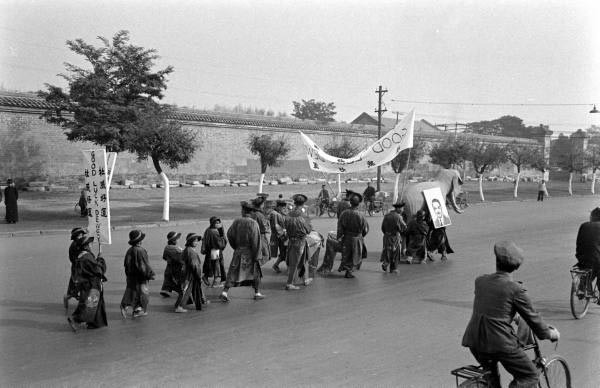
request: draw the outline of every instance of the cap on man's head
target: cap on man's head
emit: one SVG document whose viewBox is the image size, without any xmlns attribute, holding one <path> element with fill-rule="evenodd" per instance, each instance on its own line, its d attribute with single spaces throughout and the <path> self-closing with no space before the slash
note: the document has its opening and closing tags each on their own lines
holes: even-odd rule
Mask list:
<svg viewBox="0 0 600 388">
<path fill-rule="evenodd" d="M 250 211 L 256 211 L 257 209 L 252 202 L 253 201 L 241 201 L 240 204 L 243 210 Z"/>
<path fill-rule="evenodd" d="M 220 218 L 215 216 L 211 216 L 213 217 L 210 217 L 209 222 L 211 226 L 216 224 L 217 222 L 221 222 Z"/>
<path fill-rule="evenodd" d="M 292 198 L 293 202 L 296 204 L 304 204 L 307 200 L 308 199 L 306 195 L 302 194 L 295 194 Z"/>
<path fill-rule="evenodd" d="M 401 208 L 405 206 L 406 205 L 404 201 L 399 202 L 395 203 L 393 205 L 394 208 Z"/>
<path fill-rule="evenodd" d="M 350 194 L 349 199 L 351 205 L 353 206 L 357 206 L 362 202 L 363 198 L 361 194 L 353 192 L 353 193 Z"/>
<path fill-rule="evenodd" d="M 283 200 L 279 200 L 279 198 L 276 202 L 276 206 L 279 207 L 283 207 L 287 206 L 287 202 Z"/>
<path fill-rule="evenodd" d="M 494 253 L 496 257 L 496 265 L 498 269 L 506 271 L 511 272 L 519 268 L 522 263 L 524 259 L 524 254 L 523 250 L 516 245 L 513 241 L 498 241 L 494 246 Z"/>
<path fill-rule="evenodd" d="M 600 221 L 600 207 L 597 207 L 591 211 L 590 215 L 592 219 L 596 221 Z"/>
</svg>

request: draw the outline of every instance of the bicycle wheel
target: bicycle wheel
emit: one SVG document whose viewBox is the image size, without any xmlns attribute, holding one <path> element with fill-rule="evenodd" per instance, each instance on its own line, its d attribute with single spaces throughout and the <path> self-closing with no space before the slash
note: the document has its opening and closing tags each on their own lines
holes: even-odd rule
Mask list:
<svg viewBox="0 0 600 388">
<path fill-rule="evenodd" d="M 572 280 L 572 284 L 570 296 L 570 305 L 572 314 L 574 318 L 579 319 L 583 318 L 586 314 L 588 310 L 590 301 L 588 296 L 585 295 L 585 288 L 580 288 L 584 286 L 582 282 L 587 278 L 579 274 L 575 274 Z"/>
<path fill-rule="evenodd" d="M 486 388 L 491 386 L 487 383 L 488 382 L 481 380 L 483 379 L 476 378 L 472 378 L 474 379 L 469 379 L 464 381 L 458 385 L 458 388 Z"/>
<path fill-rule="evenodd" d="M 566 361 L 566 360 L 559 356 L 553 356 L 545 363 L 540 378 L 540 387 L 545 388 L 571 388 L 571 379 L 570 370 Z"/>
<path fill-rule="evenodd" d="M 331 218 L 335 217 L 337 214 L 337 207 L 333 205 L 329 205 L 331 206 L 328 206 L 327 211 L 328 216 Z"/>
</svg>

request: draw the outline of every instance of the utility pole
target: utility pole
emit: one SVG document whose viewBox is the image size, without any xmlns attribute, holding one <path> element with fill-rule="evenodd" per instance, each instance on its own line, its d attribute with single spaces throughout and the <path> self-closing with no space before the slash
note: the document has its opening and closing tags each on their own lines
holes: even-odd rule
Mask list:
<svg viewBox="0 0 600 388">
<path fill-rule="evenodd" d="M 376 91 L 374 92 L 378 94 L 378 109 L 374 111 L 379 114 L 378 115 L 378 139 L 382 138 L 381 137 L 381 121 L 382 113 L 387 111 L 387 109 L 382 109 L 382 98 L 383 94 L 387 92 L 387 90 L 383 90 L 381 84 Z M 380 191 L 381 172 L 381 168 L 379 165 L 377 168 L 377 191 Z"/>
</svg>

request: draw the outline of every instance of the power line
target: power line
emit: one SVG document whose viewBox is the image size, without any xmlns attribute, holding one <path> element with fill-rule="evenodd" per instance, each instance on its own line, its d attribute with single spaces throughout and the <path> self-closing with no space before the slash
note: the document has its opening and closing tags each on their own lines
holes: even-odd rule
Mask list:
<svg viewBox="0 0 600 388">
<path fill-rule="evenodd" d="M 394 99 L 390 100 L 395 102 L 410 103 L 418 104 L 439 105 L 451 105 L 474 106 L 546 106 L 550 107 L 563 106 L 590 106 L 594 103 L 487 103 L 465 102 L 453 102 L 445 101 L 447 102 L 427 101 L 406 100 Z"/>
</svg>

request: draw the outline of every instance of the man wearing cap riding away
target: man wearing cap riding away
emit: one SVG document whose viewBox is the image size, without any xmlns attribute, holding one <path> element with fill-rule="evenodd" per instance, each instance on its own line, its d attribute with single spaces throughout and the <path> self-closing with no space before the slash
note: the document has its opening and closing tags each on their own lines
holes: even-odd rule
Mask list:
<svg viewBox="0 0 600 388">
<path fill-rule="evenodd" d="M 178 275 L 181 270 L 182 264 L 181 253 L 182 255 L 182 249 L 177 244 L 178 239 L 181 237 L 181 234 L 171 230 L 167 235 L 167 244 L 164 249 L 163 254 L 163 258 L 166 262 L 166 265 L 164 273 L 164 278 L 160 293 L 161 296 L 166 297 L 171 297 L 171 292 L 176 291 L 177 293 L 181 293 L 181 289 L 178 283 Z"/>
<path fill-rule="evenodd" d="M 358 212 L 358 207 L 362 200 L 362 195 L 353 192 L 350 196 L 350 202 L 351 208 L 346 210 L 340 215 L 337 225 L 337 240 L 341 243 L 342 251 L 342 262 L 338 271 L 346 271 L 345 278 L 354 278 L 353 272 L 354 268 L 360 268 L 362 261 L 366 256 L 366 247 L 364 241 L 364 236 L 366 236 L 369 230 L 369 226 L 364 216 Z"/>
<path fill-rule="evenodd" d="M 80 252 L 75 262 L 74 280 L 77 286 L 79 296 L 78 305 L 71 317 L 67 318 L 69 324 L 72 330 L 99 328 L 107 325 L 107 319 L 103 294 L 102 282 L 107 280 L 104 275 L 106 271 L 106 264 L 104 260 L 101 256 L 95 257 L 91 250 L 91 244 L 95 238 L 85 236 L 77 240 Z"/>
<path fill-rule="evenodd" d="M 298 273 L 299 267 L 305 265 L 306 253 L 308 248 L 307 244 L 306 237 L 312 230 L 312 226 L 305 210 L 304 205 L 307 200 L 306 196 L 302 194 L 297 194 L 292 197 L 295 208 L 285 217 L 284 225 L 288 238 L 287 258 L 288 270 L 287 282 L 285 288 L 287 290 L 297 290 L 300 288 L 293 284 Z M 313 279 L 309 277 L 304 279 L 304 284 L 309 285 Z M 306 271 L 304 273 L 306 277 Z"/>
<path fill-rule="evenodd" d="M 330 197 L 329 192 L 326 188 L 326 185 L 323 184 L 317 198 L 317 202 L 319 206 L 319 216 L 323 215 L 323 214 L 325 210 L 329 205 Z"/>
<path fill-rule="evenodd" d="M 285 229 L 285 219 L 284 210 L 288 204 L 282 200 L 276 200 L 276 209 L 270 213 L 271 239 L 271 257 L 278 257 L 272 268 L 276 273 L 280 273 L 279 264 L 287 258 L 287 233 Z"/>
<path fill-rule="evenodd" d="M 600 278 L 600 206 L 591 211 L 590 216 L 590 221 L 581 224 L 576 239 L 576 251 L 575 255 L 578 262 L 578 266 L 585 269 L 590 268 L 593 270 L 593 277 L 597 277 L 597 283 Z M 600 305 L 600 298 L 598 302 Z"/>
<path fill-rule="evenodd" d="M 517 313 L 527 324 L 539 339 L 549 339 L 556 342 L 560 337 L 558 330 L 546 324 L 539 313 L 535 310 L 522 284 L 512 279 L 512 272 L 518 269 L 524 260 L 523 252 L 513 241 L 500 241 L 495 244 L 494 251 L 496 258 L 496 273 L 479 276 L 475 281 L 475 295 L 472 315 L 462 339 L 462 345 L 470 348 L 473 355 L 483 367 L 492 371 L 492 387 L 500 387 L 500 377 L 498 373 L 498 361 L 514 377 L 509 387 L 537 387 L 539 378 L 536 366 L 522 348 L 511 324 Z"/>
<path fill-rule="evenodd" d="M 372 187 L 370 182 L 367 183 L 367 188 L 364 190 L 363 195 L 365 204 L 367 207 L 367 209 L 373 209 L 373 202 L 375 198 L 376 192 L 376 188 Z"/>
<path fill-rule="evenodd" d="M 228 292 L 231 287 L 246 286 L 252 286 L 254 289 L 254 300 L 264 299 L 264 295 L 260 293 L 259 288 L 262 274 L 259 262 L 261 243 L 260 229 L 258 223 L 251 217 L 251 213 L 256 212 L 257 208 L 252 203 L 245 201 L 241 201 L 242 217 L 235 219 L 227 232 L 227 237 L 230 245 L 234 250 L 227 274 L 227 278 L 225 287 L 219 298 L 224 302 L 230 302 Z"/>
<path fill-rule="evenodd" d="M 129 239 L 128 243 L 130 246 L 126 253 L 124 261 L 124 266 L 126 278 L 126 289 L 122 298 L 120 309 L 122 317 L 126 319 L 128 307 L 133 307 L 132 318 L 146 316 L 150 293 L 148 284 L 149 280 L 154 280 L 155 274 L 149 263 L 147 251 L 141 246 L 145 235 L 141 230 L 132 230 L 129 234 Z"/>
<path fill-rule="evenodd" d="M 184 313 L 188 311 L 184 308 L 191 296 L 194 303 L 196 310 L 202 310 L 202 304 L 208 304 L 208 301 L 205 297 L 202 288 L 202 265 L 200 257 L 194 248 L 197 248 L 197 242 L 201 240 L 201 236 L 195 233 L 189 233 L 186 237 L 186 243 L 182 255 L 183 266 L 182 277 L 180 283 L 182 288 L 182 292 L 176 302 L 175 309 L 175 313 Z"/>
<path fill-rule="evenodd" d="M 391 273 L 396 273 L 402 250 L 401 233 L 405 231 L 407 227 L 402 217 L 402 209 L 406 204 L 403 202 L 393 204 L 394 210 L 383 217 L 381 228 L 383 235 L 383 249 L 381 255 L 382 268 L 385 273 L 389 267 Z"/>
<path fill-rule="evenodd" d="M 76 284 L 74 281 L 75 270 L 76 270 L 75 264 L 78 256 L 81 251 L 81 240 L 86 237 L 86 233 L 85 229 L 78 227 L 71 229 L 71 243 L 68 250 L 68 254 L 69 260 L 71 264 L 71 269 L 67 291 L 63 298 L 63 303 L 66 311 L 68 308 L 68 302 L 70 298 L 78 299 L 78 292 Z"/>
</svg>

